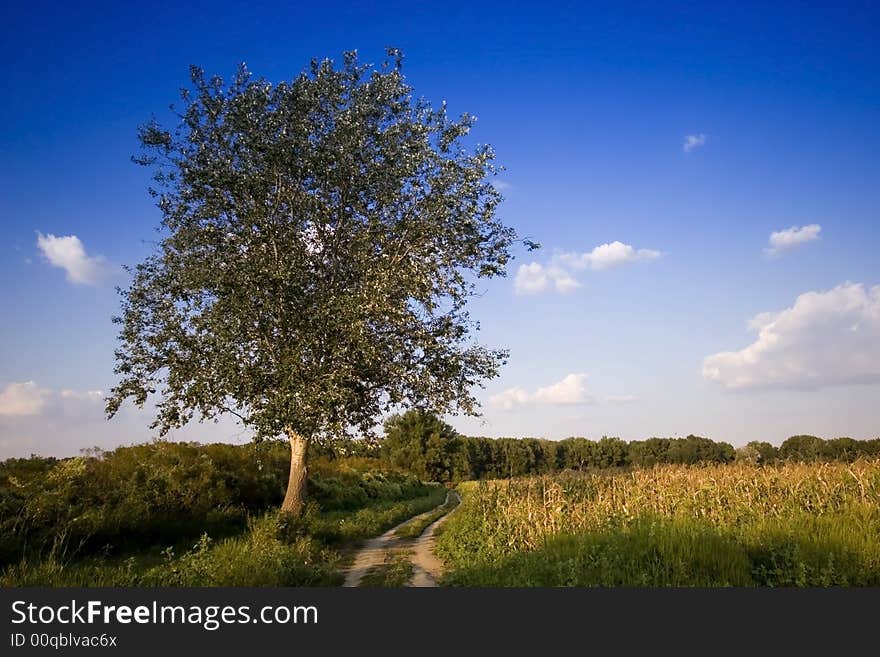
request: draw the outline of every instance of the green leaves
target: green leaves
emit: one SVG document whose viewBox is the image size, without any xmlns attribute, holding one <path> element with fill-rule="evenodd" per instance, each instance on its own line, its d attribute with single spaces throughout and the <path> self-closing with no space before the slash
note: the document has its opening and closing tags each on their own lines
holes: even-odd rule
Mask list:
<svg viewBox="0 0 880 657">
<path fill-rule="evenodd" d="M 371 431 L 379 414 L 405 404 L 448 412 L 476 413 L 471 387 L 496 374 L 507 353 L 474 343 L 475 325 L 464 310 L 478 279 L 504 275 L 515 233 L 494 216 L 502 196 L 489 182 L 497 170 L 490 146 L 467 149 L 462 142 L 474 122 L 467 114 L 456 120 L 413 95 L 402 74 L 402 54 L 390 48 L 388 61 L 379 70 L 360 64 L 355 53 L 346 53 L 341 68 L 329 60 L 316 61 L 296 79 L 276 84 L 254 78 L 243 65 L 229 84 L 194 67 L 191 72 L 192 87 L 182 93 L 180 124 L 168 131 L 152 121 L 138 133 L 145 154 L 135 161 L 153 168 L 164 235 L 155 252 L 135 269 L 132 285 L 124 291 L 117 369 L 120 379 L 106 408 L 112 416 L 125 398 L 143 405 L 154 389 L 159 395 L 156 425 L 163 433 L 196 417 L 203 419 L 232 411 L 262 436 L 290 430 L 316 438 Z"/>
</svg>

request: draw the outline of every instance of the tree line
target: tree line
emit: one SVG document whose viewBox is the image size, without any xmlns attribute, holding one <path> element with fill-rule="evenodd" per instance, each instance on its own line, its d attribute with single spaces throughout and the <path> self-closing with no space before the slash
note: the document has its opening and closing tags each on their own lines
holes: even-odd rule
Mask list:
<svg viewBox="0 0 880 657">
<path fill-rule="evenodd" d="M 495 438 L 463 436 L 433 414 L 418 410 L 411 410 L 405 413 L 393 416 L 384 423 L 384 437 L 375 448 L 383 459 L 426 480 L 455 482 L 473 479 L 507 478 L 535 474 L 548 474 L 564 470 L 587 470 L 630 467 L 650 467 L 657 464 L 729 463 L 739 459 L 764 466 L 781 461 L 850 461 L 863 457 L 871 458 L 880 457 L 880 438 L 872 440 L 855 440 L 851 438 L 824 439 L 807 435 L 791 436 L 778 447 L 767 442 L 753 441 L 738 449 L 727 443 L 693 435 L 682 438 L 655 438 L 628 442 L 616 437 L 604 437 L 598 440 L 575 437 L 557 441 L 533 438 Z"/>
</svg>

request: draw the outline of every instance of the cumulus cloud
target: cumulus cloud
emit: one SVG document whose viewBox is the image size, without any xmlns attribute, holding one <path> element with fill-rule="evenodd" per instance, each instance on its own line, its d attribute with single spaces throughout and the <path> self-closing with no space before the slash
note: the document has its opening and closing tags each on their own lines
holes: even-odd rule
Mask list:
<svg viewBox="0 0 880 657">
<path fill-rule="evenodd" d="M 568 405 L 588 403 L 591 399 L 587 392 L 585 382 L 587 375 L 580 373 L 571 373 L 558 382 L 538 389 L 533 392 L 529 392 L 521 387 L 509 388 L 501 393 L 490 397 L 489 404 L 502 410 L 511 410 L 518 407 L 530 404 L 553 405 Z"/>
<path fill-rule="evenodd" d="M 489 400 L 489 404 L 494 407 L 503 410 L 511 410 L 517 407 L 528 404 L 531 400 L 531 395 L 524 389 L 520 387 L 513 387 L 505 390 L 501 393 L 491 396 Z"/>
<path fill-rule="evenodd" d="M 43 409 L 50 394 L 49 390 L 40 387 L 33 381 L 17 383 L 9 383 L 0 390 L 0 416 L 7 417 L 30 416 L 39 414 Z"/>
<path fill-rule="evenodd" d="M 37 236 L 37 245 L 39 249 L 51 265 L 63 269 L 69 282 L 76 284 L 94 285 L 101 281 L 109 271 L 109 267 L 102 256 L 89 256 L 86 252 L 83 244 L 77 236 L 73 235 L 66 236 L 44 235 L 38 231 Z"/>
<path fill-rule="evenodd" d="M 684 139 L 683 146 L 684 152 L 688 153 L 705 145 L 707 138 L 705 134 L 699 133 L 701 134 L 690 135 L 686 135 Z"/>
<path fill-rule="evenodd" d="M 556 291 L 564 294 L 580 287 L 581 285 L 569 272 L 557 266 L 551 266 L 548 270 L 548 275 L 553 281 Z"/>
<path fill-rule="evenodd" d="M 781 252 L 808 242 L 818 240 L 821 226 L 817 224 L 812 224 L 804 226 L 793 226 L 789 228 L 772 232 L 769 239 L 769 246 L 765 249 L 765 253 L 769 256 L 773 256 L 777 255 Z"/>
<path fill-rule="evenodd" d="M 579 282 L 574 279 L 569 272 L 560 267 L 553 265 L 546 267 L 538 262 L 533 262 L 519 266 L 514 282 L 515 293 L 519 295 L 536 294 L 545 290 L 551 285 L 560 293 L 566 293 L 580 286 Z"/>
<path fill-rule="evenodd" d="M 771 387 L 813 389 L 836 385 L 863 383 L 880 383 L 880 285 L 867 289 L 860 283 L 847 282 L 828 291 L 812 291 L 799 295 L 793 305 L 781 311 L 761 313 L 748 322 L 749 329 L 758 333 L 755 341 L 741 350 L 717 353 L 704 358 L 702 372 L 704 377 L 732 389 L 767 388 Z"/>
<path fill-rule="evenodd" d="M 520 265 L 517 271 L 514 283 L 515 292 L 520 295 L 538 294 L 552 288 L 558 292 L 564 294 L 580 287 L 581 283 L 575 277 L 574 272 L 586 270 L 600 271 L 630 263 L 653 261 L 663 254 L 655 249 L 635 248 L 631 245 L 616 241 L 597 246 L 587 253 L 569 252 L 556 253 L 546 265 L 536 262 Z"/>
<path fill-rule="evenodd" d="M 557 256 L 558 261 L 574 269 L 583 269 L 602 270 L 630 263 L 655 260 L 662 255 L 660 251 L 642 248 L 637 250 L 631 245 L 617 241 L 596 246 L 592 251 L 584 253 L 563 253 Z"/>
<path fill-rule="evenodd" d="M 534 294 L 547 289 L 548 277 L 544 268 L 540 263 L 532 262 L 532 263 L 520 265 L 517 271 L 514 283 L 515 292 L 518 294 Z"/>
<path fill-rule="evenodd" d="M 560 381 L 545 387 L 538 388 L 532 397 L 535 402 L 547 404 L 576 404 L 583 403 L 588 400 L 585 383 L 586 374 L 573 373 L 568 375 Z"/>
<path fill-rule="evenodd" d="M 103 402 L 104 394 L 101 390 L 78 391 L 70 389 L 64 389 L 57 391 L 42 387 L 33 381 L 7 383 L 0 391 L 0 417 L 14 417 L 33 416 L 49 413 L 68 412 L 81 402 L 94 403 Z"/>
<path fill-rule="evenodd" d="M 112 422 L 108 422 L 104 410 L 104 392 L 96 389 L 62 389 L 44 388 L 33 382 L 6 384 L 0 383 L 0 459 L 36 454 L 61 457 L 78 454 L 84 448 L 98 447 L 110 450 L 122 444 L 138 443 L 149 439 L 156 434 L 149 426 L 153 417 L 154 405 L 151 400 L 144 410 L 132 404 L 125 404 Z M 185 427 L 174 431 L 167 437 L 171 440 L 240 443 L 251 439 L 251 432 L 242 428 L 232 416 L 220 418 L 219 424 L 192 422 Z M 31 401 L 31 408 L 24 408 L 17 402 L 12 406 L 16 396 L 7 392 L 11 389 L 20 393 L 23 385 L 27 400 L 40 399 L 42 404 Z M 28 415 L 7 413 L 10 409 L 27 410 Z"/>
</svg>

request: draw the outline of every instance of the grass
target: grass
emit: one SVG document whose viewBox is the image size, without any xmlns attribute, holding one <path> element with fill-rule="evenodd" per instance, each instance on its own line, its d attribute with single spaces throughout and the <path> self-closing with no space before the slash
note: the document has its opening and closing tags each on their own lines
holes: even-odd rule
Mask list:
<svg viewBox="0 0 880 657">
<path fill-rule="evenodd" d="M 332 512 L 318 515 L 314 521 L 307 521 L 307 532 L 312 536 L 330 545 L 349 543 L 380 534 L 407 519 L 427 511 L 441 504 L 445 498 L 446 490 L 438 485 L 426 495 L 399 502 L 381 502 L 354 512 Z"/>
<path fill-rule="evenodd" d="M 385 563 L 370 568 L 364 575 L 359 585 L 361 587 L 383 587 L 387 588 L 404 587 L 412 580 L 414 572 L 409 551 L 392 551 L 386 554 Z"/>
<path fill-rule="evenodd" d="M 405 519 L 440 504 L 446 492 L 440 487 L 434 487 L 428 494 L 402 501 L 379 501 L 359 510 L 321 512 L 315 504 L 310 505 L 301 518 L 291 521 L 274 511 L 250 518 L 246 530 L 235 536 L 215 540 L 205 534 L 194 544 L 177 543 L 173 546 L 154 546 L 124 555 L 93 555 L 79 559 L 67 559 L 55 554 L 36 560 L 23 560 L 8 567 L 0 575 L 0 586 L 333 586 L 341 584 L 343 577 L 338 573 L 344 558 L 341 551 L 348 543 L 381 533 Z"/>
<path fill-rule="evenodd" d="M 420 536 L 425 530 L 429 526 L 447 514 L 459 504 L 460 498 L 456 492 L 448 495 L 444 503 L 430 512 L 417 516 L 408 522 L 395 532 L 396 537 L 404 539 L 414 539 Z"/>
<path fill-rule="evenodd" d="M 860 461 L 850 464 L 788 464 L 776 467 L 758 467 L 741 464 L 703 467 L 665 466 L 626 474 L 563 475 L 461 486 L 464 496 L 461 509 L 445 524 L 437 548 L 449 567 L 444 584 L 470 586 L 880 586 L 880 461 Z"/>
<path fill-rule="evenodd" d="M 204 445 L 160 441 L 67 459 L 11 459 L 0 463 L 0 586 L 292 586 L 335 585 L 342 579 L 338 572 L 348 545 L 381 532 L 444 501 L 445 489 L 370 458 L 317 456 L 312 459 L 308 487 L 310 502 L 301 518 L 293 520 L 278 513 L 289 470 L 289 449 L 276 441 L 240 446 L 221 444 Z"/>
<path fill-rule="evenodd" d="M 59 460 L 35 457 L 0 461 L 0 569 L 24 558 L 31 560 L 53 556 L 66 559 L 127 554 L 158 543 L 164 546 L 195 543 L 204 532 L 214 539 L 237 535 L 247 530 L 249 520 L 279 507 L 286 488 L 289 471 L 289 448 L 277 440 L 245 445 L 177 443 L 158 441 L 104 452 L 92 451 L 82 456 Z M 411 475 L 372 459 L 353 457 L 330 458 L 318 456 L 310 460 L 309 497 L 324 511 L 352 512 L 383 502 L 404 501 L 429 494 L 432 488 Z"/>
</svg>

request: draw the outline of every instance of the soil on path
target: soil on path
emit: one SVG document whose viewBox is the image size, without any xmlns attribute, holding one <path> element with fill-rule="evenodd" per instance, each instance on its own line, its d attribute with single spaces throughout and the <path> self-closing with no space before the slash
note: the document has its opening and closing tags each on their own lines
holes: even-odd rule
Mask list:
<svg viewBox="0 0 880 657">
<path fill-rule="evenodd" d="M 435 542 L 435 532 L 451 514 L 446 514 L 428 526 L 418 538 L 413 541 L 396 537 L 395 533 L 402 527 L 418 518 L 426 516 L 434 512 L 436 508 L 404 521 L 377 537 L 365 541 L 360 550 L 356 553 L 354 561 L 347 572 L 343 587 L 358 587 L 363 576 L 372 568 L 386 563 L 386 555 L 390 552 L 400 551 L 405 548 L 409 551 L 409 557 L 413 565 L 413 577 L 407 586 L 418 587 L 436 587 L 444 565 L 433 553 Z M 447 495 L 444 505 L 448 503 L 453 495 L 456 499 L 459 495 L 452 491 Z"/>
</svg>

